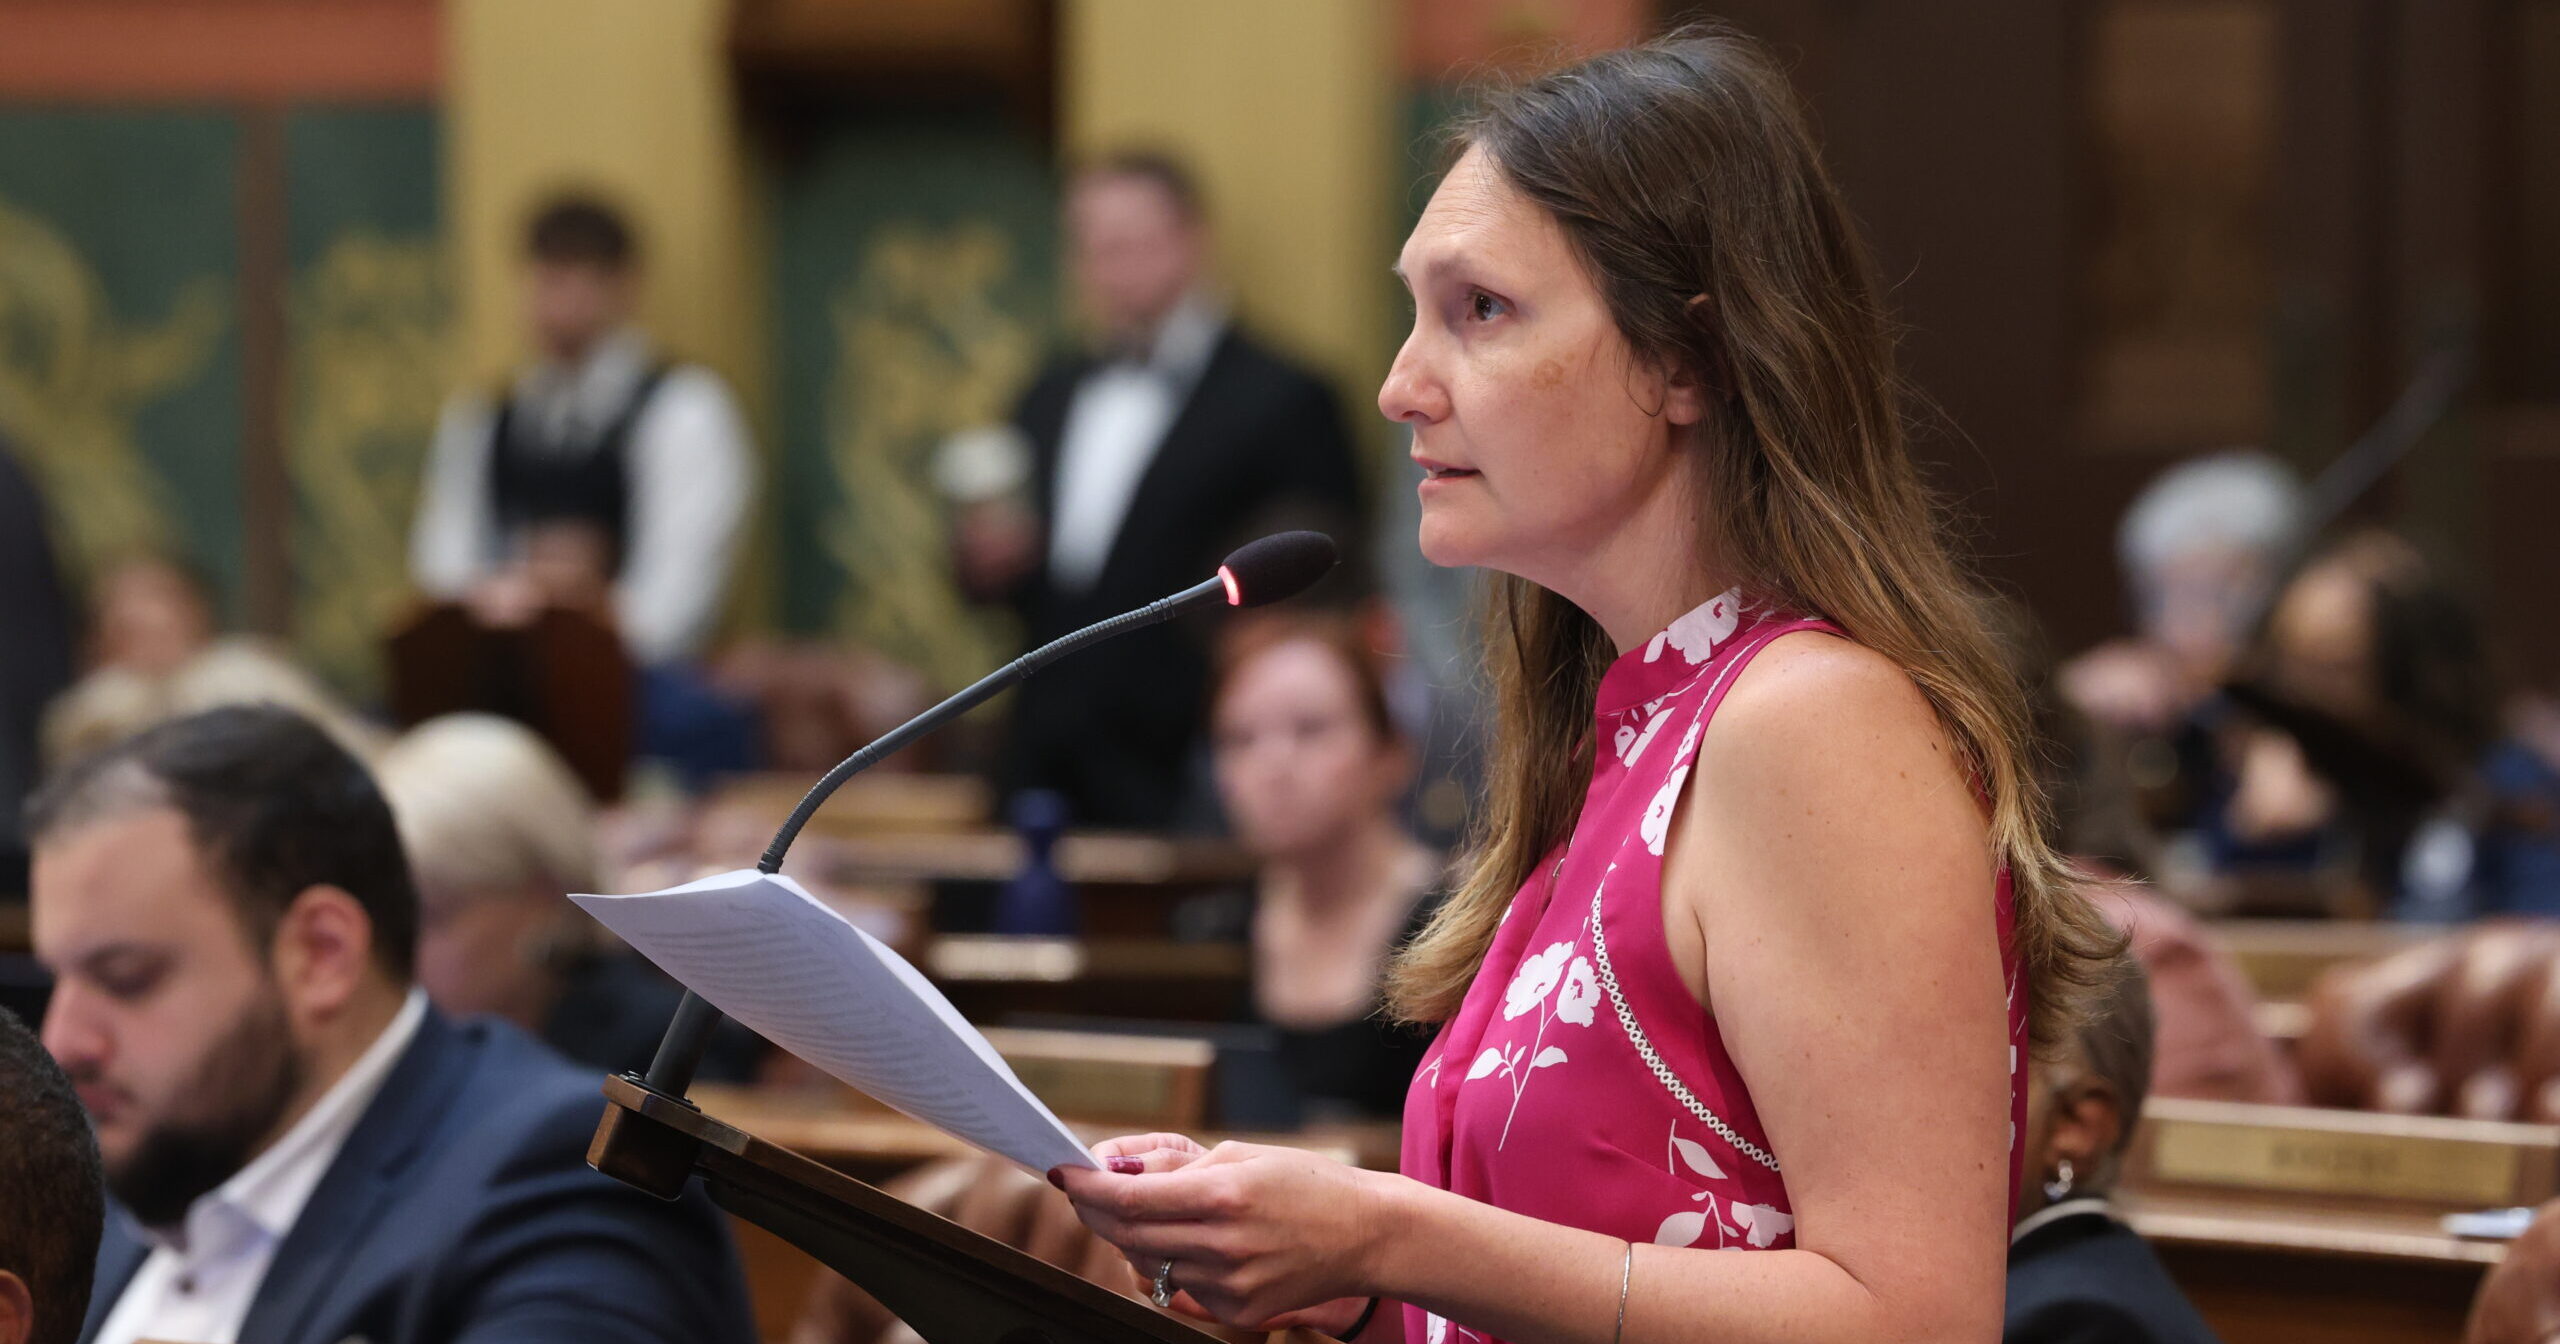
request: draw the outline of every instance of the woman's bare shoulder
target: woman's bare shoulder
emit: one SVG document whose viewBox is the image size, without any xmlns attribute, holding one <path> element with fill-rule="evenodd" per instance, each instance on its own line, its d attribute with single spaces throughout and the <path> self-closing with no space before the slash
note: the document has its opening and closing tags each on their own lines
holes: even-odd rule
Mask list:
<svg viewBox="0 0 2560 1344">
<path fill-rule="evenodd" d="M 1879 843 L 1900 847 L 1944 840 L 1956 851 L 1976 847 L 1981 817 L 1967 771 L 1926 696 L 1900 665 L 1875 650 L 1820 632 L 1800 632 L 1773 641 L 1736 680 L 1698 751 L 1698 821 L 1722 833 L 1808 845 L 1837 857 Z"/>
<path fill-rule="evenodd" d="M 1717 710 L 1709 742 L 1719 742 L 1724 756 L 1817 750 L 1869 752 L 1896 744 L 1944 752 L 1946 735 L 1926 697 L 1904 668 L 1883 653 L 1847 639 L 1816 631 L 1798 631 L 1772 640 L 1742 672 Z"/>
</svg>

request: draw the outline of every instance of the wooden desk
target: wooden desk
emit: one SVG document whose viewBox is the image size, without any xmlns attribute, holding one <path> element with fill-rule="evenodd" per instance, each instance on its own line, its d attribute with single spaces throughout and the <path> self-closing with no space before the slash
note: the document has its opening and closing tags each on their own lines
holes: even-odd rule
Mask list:
<svg viewBox="0 0 2560 1344">
<path fill-rule="evenodd" d="M 2457 1239 L 2440 1230 L 2444 1213 L 2544 1201 L 2560 1186 L 2560 1127 L 2155 1099 L 2127 1163 L 2127 1214 L 2226 1344 L 2372 1344 L 2456 1340 L 2481 1277 L 2504 1256 L 2504 1243 Z"/>
<path fill-rule="evenodd" d="M 1086 935 L 1100 937 L 1162 938 L 1168 934 L 1171 907 L 1189 896 L 1246 882 L 1255 871 L 1252 859 L 1226 840 L 1123 833 L 1075 832 L 1061 837 L 1054 856 L 1061 876 L 1076 889 Z M 835 837 L 828 848 L 830 880 L 855 884 L 899 882 L 1000 884 L 1018 873 L 1024 861 L 1021 840 L 1008 830 L 983 829 L 940 833 L 881 833 Z"/>
<path fill-rule="evenodd" d="M 1072 884 L 1114 886 L 1198 886 L 1244 880 L 1254 872 L 1250 859 L 1229 842 L 1208 838 L 1108 832 L 1071 832 L 1060 839 L 1055 856 L 1061 875 Z M 851 874 L 882 879 L 1004 881 L 1018 872 L 1024 859 L 1020 839 L 1009 830 L 982 828 L 944 832 L 879 832 L 842 836 L 838 863 Z"/>
<path fill-rule="evenodd" d="M 2371 961 L 2442 934 L 2443 930 L 2397 924 L 2341 920 L 2240 919 L 2212 921 L 2207 927 L 2214 940 L 2231 954 L 2261 1000 L 2281 1003 L 2300 1002 L 2323 972 L 2333 966 Z"/>
<path fill-rule="evenodd" d="M 855 776 L 840 787 L 807 823 L 807 833 L 832 837 L 982 831 L 988 827 L 994 806 L 993 792 L 983 780 L 968 775 L 874 772 Z M 769 819 L 776 827 L 799 804 L 817 777 L 798 773 L 762 773 L 730 778 L 714 789 L 708 801 L 712 807 L 734 807 Z"/>
<path fill-rule="evenodd" d="M 1207 1022 L 1232 1020 L 1245 998 L 1250 971 L 1248 950 L 1242 945 L 1179 943 L 1160 938 L 1065 938 L 957 934 L 937 936 L 926 946 L 920 967 L 969 1019 L 983 1023 L 1016 1014 L 1039 1013 Z"/>
</svg>

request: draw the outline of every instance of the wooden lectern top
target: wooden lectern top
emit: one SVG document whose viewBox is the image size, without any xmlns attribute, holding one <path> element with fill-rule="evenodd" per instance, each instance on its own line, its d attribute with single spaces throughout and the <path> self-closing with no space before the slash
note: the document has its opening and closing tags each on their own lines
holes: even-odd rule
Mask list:
<svg viewBox="0 0 2560 1344">
<path fill-rule="evenodd" d="M 614 1077 L 603 1085 L 608 1105 L 588 1156 L 595 1169 L 663 1198 L 675 1198 L 698 1172 L 716 1204 L 783 1237 L 864 1289 L 932 1344 L 1218 1344 L 1214 1336 L 888 1195 L 880 1190 L 709 1117 L 628 1077 Z"/>
</svg>

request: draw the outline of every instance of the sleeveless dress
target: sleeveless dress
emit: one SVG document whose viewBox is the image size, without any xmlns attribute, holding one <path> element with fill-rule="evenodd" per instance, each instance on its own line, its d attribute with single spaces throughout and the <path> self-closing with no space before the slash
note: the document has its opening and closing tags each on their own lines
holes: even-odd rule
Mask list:
<svg viewBox="0 0 2560 1344">
<path fill-rule="evenodd" d="M 1785 1184 L 1745 1084 L 1710 1017 L 1681 980 L 1664 939 L 1660 867 L 1674 809 L 1715 709 L 1750 659 L 1775 638 L 1795 631 L 1841 632 L 1826 622 L 1746 607 L 1732 591 L 1703 604 L 1612 664 L 1598 689 L 1595 774 L 1569 843 L 1548 855 L 1512 901 L 1460 1010 L 1441 1030 L 1407 1094 L 1400 1164 L 1404 1175 L 1511 1211 L 1640 1243 L 1743 1250 L 1792 1247 L 1794 1222 Z M 2002 871 L 1985 911 L 1996 924 L 2008 989 L 2012 1193 L 2018 1176 L 2017 1130 L 2024 1124 L 2025 1002 L 2013 943 L 2010 883 Z M 1499 1344 L 1482 1333 L 1407 1306 L 1407 1338 L 1427 1344 Z"/>
</svg>

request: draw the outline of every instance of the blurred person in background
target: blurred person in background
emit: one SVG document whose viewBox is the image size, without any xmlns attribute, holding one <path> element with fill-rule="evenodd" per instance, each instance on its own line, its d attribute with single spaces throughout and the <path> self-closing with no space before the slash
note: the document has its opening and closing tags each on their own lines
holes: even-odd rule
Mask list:
<svg viewBox="0 0 2560 1344">
<path fill-rule="evenodd" d="M 0 903 L 24 896 L 27 857 L 18 814 L 20 804 L 40 778 L 39 726 L 44 706 L 72 680 L 74 652 L 71 613 L 51 543 L 42 496 L 5 441 L 0 441 Z"/>
<path fill-rule="evenodd" d="M 90 593 L 90 669 L 46 709 L 42 730 L 43 758 L 56 769 L 165 721 L 223 705 L 257 703 L 283 705 L 318 724 L 360 757 L 378 749 L 383 735 L 283 652 L 256 636 L 221 634 L 210 592 L 201 577 L 171 557 L 140 552 L 104 567 Z"/>
<path fill-rule="evenodd" d="M 1180 912 L 1185 937 L 1250 942 L 1252 968 L 1247 1016 L 1278 1029 L 1281 1063 L 1308 1119 L 1396 1118 L 1430 1039 L 1424 1031 L 1386 1018 L 1383 997 L 1384 968 L 1437 907 L 1445 858 L 1414 838 L 1398 817 L 1398 804 L 1414 769 L 1414 749 L 1389 712 L 1382 662 L 1353 619 L 1341 616 L 1276 616 L 1234 624 L 1223 644 L 1211 722 L 1216 787 L 1237 840 L 1263 865 L 1252 891 L 1205 898 Z"/>
<path fill-rule="evenodd" d="M 0 1010 L 0 1344 L 74 1344 L 87 1311 L 106 1202 L 97 1145 L 73 1085 L 27 1027 L 8 1011 Z"/>
<path fill-rule="evenodd" d="M 2481 764 L 2502 735 L 2500 703 L 2484 633 L 2470 610 L 2414 546 L 2387 532 L 2369 529 L 2332 541 L 2290 578 L 2278 596 L 2259 646 L 2246 656 L 2224 694 L 2225 708 L 2216 728 L 2218 762 L 2195 826 L 2207 864 L 2226 881 L 2263 870 L 2305 869 L 2351 889 L 2329 905 L 2373 903 L 2409 917 L 2450 918 L 2511 905 L 2506 894 L 2480 890 L 2479 847 L 2492 821 L 2482 809 Z"/>
<path fill-rule="evenodd" d="M 2181 838 L 2193 831 L 2218 777 L 2216 727 L 2225 710 L 2219 689 L 2254 638 L 2298 545 L 2303 525 L 2302 488 L 2289 467 L 2258 451 L 2236 450 L 2201 457 L 2170 468 L 2145 487 L 2120 521 L 2116 548 L 2136 631 L 2063 662 L 2050 678 L 2057 711 L 2052 735 L 2072 749 L 2081 766 L 2064 785 L 2079 796 L 2083 830 L 2073 837 L 2082 852 L 2103 851 L 2182 889 L 2205 864 Z"/>
<path fill-rule="evenodd" d="M 559 756 L 527 727 L 494 715 L 458 714 L 424 722 L 395 741 L 376 763 L 379 780 L 411 858 L 419 895 L 418 982 L 438 1009 L 457 1017 L 488 1012 L 510 1020 L 574 1062 L 604 1072 L 645 1069 L 682 991 L 641 958 L 619 947 L 565 896 L 599 890 L 595 805 Z M 741 1026 L 724 1022 L 698 1072 L 708 1082 L 741 1082 L 751 1076 L 761 1043 Z"/>
<path fill-rule="evenodd" d="M 956 521 L 956 565 L 964 592 L 1014 607 L 1032 647 L 1209 577 L 1225 554 L 1285 508 L 1325 516 L 1346 543 L 1362 532 L 1356 453 L 1336 397 L 1315 374 L 1269 349 L 1234 326 L 1209 277 L 1212 238 L 1201 193 L 1187 169 L 1167 157 L 1130 151 L 1086 164 L 1068 184 L 1064 212 L 1067 262 L 1094 334 L 1090 347 L 1051 363 L 1023 395 L 1013 418 L 1031 458 L 1021 491 L 967 505 Z M 1197 727 L 1205 721 L 1207 658 L 1195 629 L 1172 623 L 1133 633 L 1048 669 L 1017 692 L 999 781 L 1006 792 L 1038 787 L 1063 793 L 1077 823 L 1130 829 L 1204 823 L 1196 786 Z"/>
<path fill-rule="evenodd" d="M 2065 665 L 2058 681 L 2071 706 L 2105 729 L 2134 734 L 2165 734 L 2177 729 L 2229 672 L 2275 589 L 2302 525 L 2301 487 L 2289 468 L 2262 452 L 2234 451 L 2199 458 L 2165 471 L 2136 498 L 2119 527 L 2116 552 L 2136 617 L 2136 633 L 2086 652 Z"/>
<path fill-rule="evenodd" d="M 116 1209 L 101 1245 L 86 1344 L 169 1338 L 194 1344 L 329 1344 L 356 1336 L 385 1344 L 475 1340 L 735 1342 L 753 1339 L 742 1277 L 723 1222 L 704 1196 L 665 1203 L 592 1171 L 584 1159 L 598 1116 L 595 1079 L 497 1019 L 449 1020 L 414 986 L 417 893 L 391 813 L 364 767 L 309 723 L 282 709 L 229 707 L 162 725 L 56 775 L 32 803 L 34 949 L 57 978 L 42 1037 L 87 1107 Z"/>
<path fill-rule="evenodd" d="M 2177 1288 L 2147 1244 L 2121 1219 L 2111 1199 L 2139 1121 L 2152 1068 L 2153 1022 L 2146 981 L 2139 965 L 2128 958 L 2056 1060 L 2035 1062 L 2025 1132 L 2027 1180 L 2019 1187 L 2009 1257 L 2003 1344 L 2212 1344 L 2216 1337 Z"/>
<path fill-rule="evenodd" d="M 2028 681 L 2040 737 L 2050 744 L 2042 762 L 2053 819 L 2095 905 L 2122 935 L 2144 974 L 2154 1023 L 2150 1095 L 2274 1104 L 2298 1103 L 2301 1085 L 2291 1058 L 2261 1028 L 2255 989 L 2211 926 L 2150 880 L 2135 875 L 2147 840 L 2112 772 L 2092 767 L 2092 757 L 2106 746 L 2061 695 L 2058 672 L 2045 656 L 2040 630 L 2022 608 L 2011 607 L 2009 642 L 2038 673 Z"/>
<path fill-rule="evenodd" d="M 663 356 L 636 321 L 640 262 L 632 229 L 617 210 L 595 199 L 567 195 L 535 212 L 525 237 L 524 298 L 536 359 L 497 397 L 469 391 L 449 400 L 436 432 L 411 537 L 411 569 L 418 588 L 432 598 L 463 603 L 489 629 L 522 627 L 546 607 L 584 611 L 614 628 L 641 674 L 640 753 L 733 768 L 750 756 L 754 727 L 743 709 L 711 690 L 695 671 L 718 620 L 754 488 L 754 457 L 746 426 L 727 386 L 712 370 Z"/>
</svg>

